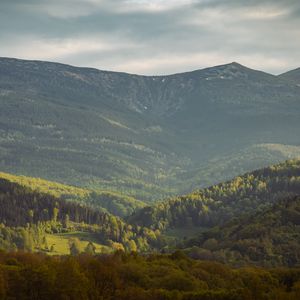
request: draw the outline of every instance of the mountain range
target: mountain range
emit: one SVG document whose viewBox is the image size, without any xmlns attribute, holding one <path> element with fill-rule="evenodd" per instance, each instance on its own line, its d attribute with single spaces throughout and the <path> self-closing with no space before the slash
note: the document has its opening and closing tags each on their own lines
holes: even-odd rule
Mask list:
<svg viewBox="0 0 300 300">
<path fill-rule="evenodd" d="M 56 63 L 5 58 L 0 58 L 0 169 L 5 172 L 43 178 L 92 189 L 122 193 L 147 202 L 171 195 L 187 193 L 196 187 L 208 186 L 254 169 L 272 164 L 286 159 L 300 156 L 299 118 L 300 112 L 300 69 L 277 76 L 250 69 L 237 63 L 232 63 L 196 71 L 165 76 L 144 76 L 75 67 Z"/>
</svg>

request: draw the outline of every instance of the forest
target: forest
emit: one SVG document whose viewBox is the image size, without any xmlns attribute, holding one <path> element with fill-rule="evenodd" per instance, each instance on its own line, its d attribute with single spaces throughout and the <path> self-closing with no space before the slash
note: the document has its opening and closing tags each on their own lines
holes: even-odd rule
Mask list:
<svg viewBox="0 0 300 300">
<path fill-rule="evenodd" d="M 207 231 L 202 233 L 197 237 L 184 241 L 182 246 L 189 255 L 194 258 L 219 261 L 240 266 L 251 265 L 258 265 L 267 267 L 282 266 L 300 266 L 300 197 L 281 200 L 271 207 L 251 215 L 238 218 L 231 220 L 223 226 L 217 226 Z"/>
<path fill-rule="evenodd" d="M 264 269 L 251 267 L 237 268 L 232 268 L 219 263 L 202 261 L 190 259 L 181 252 L 177 252 L 168 255 L 154 254 L 146 256 L 142 256 L 135 254 L 125 254 L 121 252 L 106 256 L 90 256 L 90 255 L 51 257 L 40 254 L 10 253 L 0 253 L 0 299 L 37 300 L 55 299 L 60 300 L 70 299 L 79 300 L 109 299 L 115 300 L 235 300 L 298 300 L 300 296 L 300 268 L 288 268 Z"/>
<path fill-rule="evenodd" d="M 211 187 L 197 190 L 190 194 L 173 198 L 134 210 L 130 216 L 117 216 L 103 208 L 100 203 L 91 204 L 91 197 L 96 202 L 98 196 L 87 190 L 58 184 L 36 179 L 3 174 L 0 181 L 0 299 L 71 299 L 182 300 L 295 300 L 300 298 L 300 160 L 292 160 L 255 171 Z"/>
<path fill-rule="evenodd" d="M 110 246 L 117 251 L 118 249 L 132 251 L 148 251 L 154 247 L 158 248 L 164 242 L 160 235 L 160 231 L 154 231 L 150 229 L 135 225 L 128 224 L 118 217 L 89 206 L 75 202 L 63 200 L 48 194 L 33 191 L 28 188 L 4 179 L 0 180 L 0 223 L 2 223 L 0 230 L 0 248 L 7 250 L 18 249 L 29 251 L 40 250 L 38 251 L 47 250 L 47 246 L 45 242 L 45 234 L 51 234 L 73 232 L 87 232 L 94 236 L 99 243 Z"/>
<path fill-rule="evenodd" d="M 195 226 L 201 228 L 210 228 L 217 225 L 221 225 L 230 220 L 236 217 L 262 211 L 278 201 L 292 196 L 296 196 L 300 194 L 300 160 L 290 160 L 280 164 L 275 165 L 236 177 L 229 181 L 212 186 L 208 188 L 200 189 L 186 195 L 171 198 L 152 206 L 148 206 L 138 211 L 128 218 L 131 223 L 142 225 L 154 229 L 158 229 L 165 231 L 169 228 L 178 228 Z"/>
<path fill-rule="evenodd" d="M 32 252 L 44 252 L 52 254 L 68 254 L 77 245 L 77 253 L 84 252 L 88 242 L 95 243 L 89 248 L 98 247 L 97 254 L 122 250 L 128 252 L 135 251 L 145 253 L 154 251 L 170 253 L 181 247 L 190 257 L 208 260 L 214 260 L 239 266 L 249 264 L 264 266 L 298 266 L 300 261 L 299 250 L 300 234 L 299 221 L 299 200 L 296 196 L 300 194 L 300 160 L 292 160 L 249 173 L 226 182 L 204 189 L 197 190 L 185 196 L 175 197 L 153 205 L 135 209 L 131 215 L 122 217 L 114 215 L 101 206 L 103 198 L 97 202 L 98 196 L 87 190 L 51 183 L 46 181 L 8 175 L 2 175 L 0 182 L 0 202 L 1 206 L 0 217 L 0 249 L 9 250 L 20 250 Z M 67 243 L 70 250 L 52 251 L 55 244 Z M 79 247 L 83 235 L 85 243 Z M 109 196 L 106 201 L 106 208 L 109 202 Z M 96 204 L 92 204 L 92 199 Z"/>
</svg>

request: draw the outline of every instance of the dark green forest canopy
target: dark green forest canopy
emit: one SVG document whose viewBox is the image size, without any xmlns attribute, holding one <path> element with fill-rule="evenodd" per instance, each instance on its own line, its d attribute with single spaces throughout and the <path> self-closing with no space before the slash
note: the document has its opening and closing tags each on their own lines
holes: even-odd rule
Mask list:
<svg viewBox="0 0 300 300">
<path fill-rule="evenodd" d="M 202 233 L 197 237 L 184 242 L 183 246 L 191 257 L 221 261 L 237 265 L 247 265 L 252 264 L 268 266 L 268 267 L 281 265 L 292 266 L 300 266 L 300 197 L 281 200 L 267 209 L 249 215 L 234 219 L 222 226 L 218 226 L 208 231 Z"/>
<path fill-rule="evenodd" d="M 288 268 L 266 269 L 249 267 L 241 268 L 231 268 L 225 265 L 213 262 L 197 261 L 186 257 L 183 253 L 177 252 L 171 255 L 159 255 L 139 256 L 135 254 L 126 255 L 119 252 L 110 256 L 94 256 L 84 255 L 73 257 L 47 257 L 43 255 L 18 253 L 0 253 L 0 299 L 7 299 L 30 300 L 34 299 L 43 300 L 53 299 L 62 300 L 66 299 L 87 300 L 101 299 L 122 300 L 221 300 L 298 300 L 300 295 L 300 268 Z"/>
</svg>

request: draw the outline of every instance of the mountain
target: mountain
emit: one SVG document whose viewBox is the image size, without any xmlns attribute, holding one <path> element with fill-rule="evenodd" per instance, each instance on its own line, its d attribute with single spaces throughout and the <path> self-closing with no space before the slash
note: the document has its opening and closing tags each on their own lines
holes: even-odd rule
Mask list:
<svg viewBox="0 0 300 300">
<path fill-rule="evenodd" d="M 250 69 L 236 63 L 190 72 L 165 76 L 142 76 L 77 67 L 47 62 L 0 58 L 0 169 L 5 172 L 43 178 L 67 184 L 125 194 L 146 201 L 189 192 L 196 187 L 204 187 L 233 177 L 242 173 L 290 158 L 299 157 L 300 141 L 298 130 L 300 123 L 300 87 L 294 82 L 281 77 Z M 236 161 L 234 169 L 229 161 Z"/>
<path fill-rule="evenodd" d="M 283 79 L 288 80 L 295 83 L 299 86 L 300 82 L 300 68 L 297 68 L 297 69 L 290 71 L 280 75 L 279 77 Z"/>
<path fill-rule="evenodd" d="M 239 176 L 229 181 L 203 189 L 197 190 L 185 196 L 175 197 L 144 208 L 129 217 L 130 223 L 148 227 L 154 229 L 158 229 L 164 232 L 175 229 L 179 230 L 186 229 L 189 236 L 197 228 L 196 232 L 202 230 L 216 226 L 222 226 L 230 220 L 238 217 L 247 215 L 262 211 L 281 200 L 294 196 L 300 195 L 300 160 L 293 160 L 272 166 Z"/>
<path fill-rule="evenodd" d="M 192 239 L 184 244 L 194 247 L 187 251 L 195 257 L 202 258 L 207 258 L 224 262 L 238 264 L 253 264 L 271 266 L 283 265 L 290 266 L 300 266 L 300 197 L 281 200 L 271 207 L 247 217 L 236 219 L 221 227 L 217 227 L 209 231 L 202 234 L 197 238 Z"/>
</svg>

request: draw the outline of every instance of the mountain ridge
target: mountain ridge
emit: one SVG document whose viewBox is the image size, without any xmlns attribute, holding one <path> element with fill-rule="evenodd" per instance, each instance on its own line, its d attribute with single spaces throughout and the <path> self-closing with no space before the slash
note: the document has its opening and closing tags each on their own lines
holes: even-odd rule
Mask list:
<svg viewBox="0 0 300 300">
<path fill-rule="evenodd" d="M 292 157 L 297 153 L 293 149 L 300 146 L 298 131 L 299 126 L 300 104 L 299 88 L 296 84 L 269 74 L 247 68 L 236 63 L 169 76 L 151 77 L 68 66 L 63 64 L 0 58 L 0 169 L 5 172 L 43 178 L 68 184 L 84 186 L 123 193 L 141 200 L 149 201 L 184 192 L 201 183 L 201 178 L 206 178 L 202 185 L 208 185 L 263 166 L 262 161 L 272 164 Z M 260 144 L 286 146 L 284 154 L 274 151 L 270 147 L 256 148 Z M 234 171 L 227 164 L 228 156 L 239 158 L 239 167 Z M 188 175 L 194 170 L 199 170 L 197 178 L 191 176 L 182 181 L 182 174 Z M 224 167 L 221 177 L 211 170 Z"/>
<path fill-rule="evenodd" d="M 173 73 L 162 74 L 156 75 L 157 74 L 148 75 L 123 71 L 116 71 L 105 69 L 93 67 L 89 67 L 79 66 L 71 64 L 61 62 L 57 62 L 48 60 L 30 59 L 13 57 L 4 56 L 0 56 L 0 60 L 14 61 L 18 62 L 39 63 L 48 64 L 59 65 L 63 67 L 70 67 L 76 69 L 80 69 L 93 71 L 97 71 L 107 73 L 113 73 L 129 75 L 143 77 L 167 77 L 179 75 L 183 74 L 187 74 L 221 67 L 232 66 L 238 67 L 243 69 L 252 70 L 260 72 L 271 75 L 271 76 L 278 77 L 293 71 L 300 70 L 300 67 L 290 70 L 284 72 L 277 75 L 268 72 L 263 70 L 258 70 L 251 68 L 236 61 L 229 62 L 206 67 L 197 68 L 187 71 L 181 71 Z"/>
</svg>

